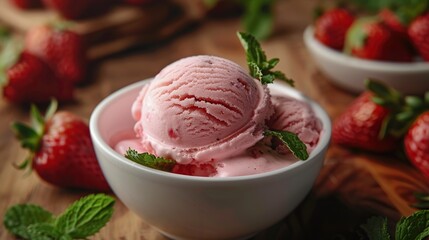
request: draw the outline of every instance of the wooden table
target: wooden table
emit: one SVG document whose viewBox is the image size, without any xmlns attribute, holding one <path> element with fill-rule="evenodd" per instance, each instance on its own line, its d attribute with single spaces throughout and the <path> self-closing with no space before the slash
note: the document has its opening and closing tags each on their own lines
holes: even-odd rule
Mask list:
<svg viewBox="0 0 429 240">
<path fill-rule="evenodd" d="M 77 88 L 76 103 L 59 106 L 63 109 L 71 111 L 87 119 L 96 105 L 105 97 L 114 91 L 136 81 L 154 76 L 161 69 L 166 65 L 182 57 L 199 54 L 210 54 L 225 57 L 245 67 L 245 56 L 242 48 L 236 36 L 236 32 L 241 27 L 238 17 L 229 19 L 208 19 L 169 40 L 118 54 L 98 60 L 92 68 L 91 81 L 88 85 Z M 269 57 L 277 57 L 281 58 L 278 68 L 296 81 L 296 88 L 315 100 L 326 109 L 332 119 L 339 115 L 355 96 L 335 86 L 318 69 L 304 45 L 302 38 L 303 30 L 312 21 L 312 11 L 316 1 L 307 1 L 289 0 L 280 2 L 275 9 L 276 15 L 275 35 L 261 44 Z M 38 204 L 55 213 L 60 213 L 71 203 L 87 193 L 56 188 L 41 181 L 35 173 L 28 175 L 13 168 L 13 163 L 24 159 L 27 153 L 23 150 L 15 139 L 10 127 L 11 121 L 28 121 L 27 109 L 13 105 L 1 100 L 0 107 L 0 216 L 3 216 L 7 208 L 17 203 L 29 203 Z M 118 200 L 115 206 L 115 212 L 113 218 L 93 239 L 138 239 L 159 240 L 165 238 L 130 211 Z M 334 159 L 338 160 L 359 159 L 367 163 L 379 157 L 362 154 L 354 155 L 348 151 L 337 146 L 330 146 L 326 163 L 335 162 L 330 160 Z M 409 212 L 402 212 L 397 209 L 394 204 L 389 204 L 390 197 L 384 197 L 380 201 L 386 208 L 384 212 L 390 213 L 388 217 L 396 218 L 402 214 L 410 214 L 414 209 L 403 207 Z M 319 196 L 327 196 L 336 191 L 332 188 L 319 188 L 326 183 L 323 179 L 317 182 L 319 187 L 313 192 Z M 0 230 L 0 239 L 14 239 L 1 225 Z M 418 178 L 414 184 L 417 189 L 427 190 L 427 186 Z M 418 175 L 411 167 L 404 163 L 407 172 Z M 331 172 L 323 171 L 321 177 L 328 179 Z M 265 239 L 266 235 L 260 234 L 254 239 Z"/>
</svg>

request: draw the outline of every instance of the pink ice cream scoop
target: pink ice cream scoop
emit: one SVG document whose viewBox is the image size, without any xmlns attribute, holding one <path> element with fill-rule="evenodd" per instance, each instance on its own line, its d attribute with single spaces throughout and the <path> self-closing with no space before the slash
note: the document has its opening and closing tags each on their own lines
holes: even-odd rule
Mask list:
<svg viewBox="0 0 429 240">
<path fill-rule="evenodd" d="M 274 95 L 271 100 L 274 107 L 275 112 L 269 121 L 268 126 L 270 129 L 288 131 L 297 134 L 301 141 L 305 143 L 309 152 L 315 147 L 318 142 L 320 133 L 322 129 L 322 123 L 308 104 L 302 101 L 292 98 Z"/>
<path fill-rule="evenodd" d="M 272 114 L 273 110 L 268 89 L 257 80 L 253 78 L 241 67 L 235 63 L 222 58 L 211 56 L 194 56 L 179 60 L 167 66 L 154 78 L 152 82 L 142 89 L 132 108 L 132 113 L 137 122 L 135 126 L 135 130 L 142 143 L 142 147 L 149 152 L 159 156 L 169 157 L 184 165 L 191 162 L 205 162 L 225 159 L 240 154 L 263 138 L 263 132 L 266 128 L 266 122 Z"/>
</svg>

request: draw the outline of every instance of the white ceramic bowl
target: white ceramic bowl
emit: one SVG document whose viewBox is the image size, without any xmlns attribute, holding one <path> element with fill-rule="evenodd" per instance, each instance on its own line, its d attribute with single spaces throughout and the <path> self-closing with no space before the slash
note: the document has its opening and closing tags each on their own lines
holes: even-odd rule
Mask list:
<svg viewBox="0 0 429 240">
<path fill-rule="evenodd" d="M 364 82 L 365 78 L 373 78 L 381 81 L 396 89 L 404 94 L 420 95 L 429 90 L 429 63 L 423 62 L 400 63 L 365 60 L 349 56 L 340 52 L 327 47 L 314 38 L 313 28 L 310 26 L 304 30 L 304 41 L 306 46 L 310 52 L 319 68 L 337 85 L 352 92 L 359 93 L 365 89 Z"/>
<path fill-rule="evenodd" d="M 271 85 L 271 90 L 308 101 L 323 124 L 323 131 L 318 145 L 312 152 L 308 160 L 304 161 L 299 161 L 285 168 L 266 173 L 248 176 L 220 178 L 199 177 L 180 175 L 156 170 L 139 165 L 125 158 L 114 150 L 112 146 L 124 132 L 132 132 L 134 122 L 130 113 L 130 107 L 141 88 L 148 81 L 141 81 L 121 89 L 107 97 L 96 107 L 91 116 L 90 123 L 90 130 L 96 153 L 103 172 L 115 194 L 127 207 L 165 235 L 175 239 L 243 239 L 269 227 L 279 221 L 291 212 L 303 199 L 311 189 L 323 163 L 324 157 L 331 135 L 331 125 L 329 117 L 321 107 L 291 88 L 278 84 Z"/>
</svg>

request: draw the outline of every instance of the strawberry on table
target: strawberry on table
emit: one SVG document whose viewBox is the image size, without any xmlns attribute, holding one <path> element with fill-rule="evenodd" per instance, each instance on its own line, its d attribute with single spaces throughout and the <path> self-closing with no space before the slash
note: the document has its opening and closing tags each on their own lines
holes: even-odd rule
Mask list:
<svg viewBox="0 0 429 240">
<path fill-rule="evenodd" d="M 49 102 L 53 97 L 61 101 L 68 101 L 73 99 L 73 87 L 65 83 L 60 82 L 47 64 L 36 56 L 21 48 L 20 43 L 12 39 L 4 40 L 0 60 L 0 85 L 3 89 L 3 95 L 6 100 L 15 103 L 38 103 Z"/>
<path fill-rule="evenodd" d="M 56 105 L 55 100 L 51 105 L 45 117 L 42 117 L 36 107 L 32 106 L 31 115 L 33 126 L 31 127 L 21 123 L 14 123 L 12 127 L 16 134 L 18 139 L 22 141 L 22 146 L 30 150 L 31 154 L 21 166 L 24 168 L 31 162 L 33 170 L 45 181 L 59 187 L 103 191 L 108 191 L 110 188 L 106 181 L 96 158 L 87 124 L 79 117 L 69 112 L 63 111 L 55 113 Z"/>
<path fill-rule="evenodd" d="M 334 49 L 341 50 L 343 49 L 345 40 L 346 33 L 356 18 L 347 10 L 342 8 L 334 8 L 327 11 L 317 18 L 314 27 L 315 36 L 320 42 L 329 47 Z"/>
<path fill-rule="evenodd" d="M 60 81 L 65 81 L 74 84 L 81 83 L 85 80 L 86 76 L 88 60 L 86 54 L 86 48 L 83 39 L 81 35 L 71 30 L 71 22 L 54 22 L 56 23 L 47 24 L 35 27 L 28 31 L 25 38 L 25 46 L 27 50 L 47 62 L 55 72 Z"/>
<path fill-rule="evenodd" d="M 367 17 L 356 20 L 350 28 L 347 34 L 346 38 L 345 53 L 361 58 L 373 60 L 404 62 L 408 62 L 412 60 L 412 52 L 411 50 L 403 39 L 397 37 L 393 31 L 377 18 Z"/>
<path fill-rule="evenodd" d="M 390 129 L 387 127 L 394 125 L 390 120 L 397 110 L 391 110 L 388 106 L 400 106 L 402 99 L 401 95 L 393 89 L 388 88 L 374 81 L 368 81 L 367 84 L 369 90 L 365 91 L 348 106 L 348 108 L 333 122 L 332 140 L 334 143 L 354 148 L 376 152 L 387 152 L 398 148 L 400 138 L 390 133 L 398 129 Z M 386 106 L 385 107 L 373 101 L 376 99 L 382 100 Z"/>
<path fill-rule="evenodd" d="M 427 111 L 418 116 L 414 122 L 409 129 L 404 139 L 405 152 L 408 158 L 413 165 L 418 169 L 429 179 L 429 107 Z"/>
<path fill-rule="evenodd" d="M 429 12 L 417 18 L 410 24 L 408 31 L 408 34 L 413 44 L 422 57 L 425 61 L 429 61 Z"/>
</svg>

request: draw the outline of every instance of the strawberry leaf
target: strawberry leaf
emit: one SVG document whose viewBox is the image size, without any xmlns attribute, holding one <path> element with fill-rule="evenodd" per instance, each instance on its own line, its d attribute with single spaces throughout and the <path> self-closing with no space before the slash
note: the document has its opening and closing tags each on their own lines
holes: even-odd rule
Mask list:
<svg viewBox="0 0 429 240">
<path fill-rule="evenodd" d="M 308 154 L 306 145 L 302 142 L 296 134 L 288 131 L 266 130 L 264 133 L 265 136 L 272 136 L 276 137 L 287 146 L 294 156 L 301 160 L 305 160 L 308 159 L 309 155 Z"/>
<path fill-rule="evenodd" d="M 16 205 L 12 207 L 7 210 L 3 221 L 4 225 L 10 232 L 16 236 L 26 239 L 30 239 L 31 234 L 29 230 L 29 226 L 38 223 L 48 223 L 53 221 L 53 217 L 51 213 L 38 206 L 29 204 L 19 204 L 21 205 Z"/>
<path fill-rule="evenodd" d="M 39 135 L 43 135 L 44 129 L 45 121 L 43 117 L 38 109 L 35 105 L 31 105 L 30 115 L 31 119 L 31 124 L 35 132 Z"/>
<path fill-rule="evenodd" d="M 171 172 L 176 163 L 174 160 L 154 156 L 154 155 L 147 153 L 140 153 L 135 150 L 129 148 L 124 156 L 132 161 L 147 167 L 153 168 L 159 170 L 170 172 Z"/>
<path fill-rule="evenodd" d="M 110 219 L 113 213 L 113 206 L 115 201 L 112 197 L 102 194 L 98 194 L 96 195 L 89 195 L 80 199 L 72 204 L 61 216 L 59 216 L 56 222 L 56 229 L 63 235 L 67 235 L 75 239 L 85 238 L 98 232 Z"/>
<path fill-rule="evenodd" d="M 33 152 L 36 152 L 39 147 L 41 137 L 38 132 L 37 132 L 32 128 L 22 123 L 16 122 L 11 125 L 13 131 L 14 131 L 17 138 L 17 139 L 21 141 L 21 146 L 28 149 Z"/>
<path fill-rule="evenodd" d="M 0 86 L 2 86 L 6 85 L 8 81 L 6 71 L 11 67 L 18 61 L 20 56 L 23 49 L 23 46 L 21 42 L 11 38 L 3 41 L 2 48 L 0 54 L 0 73 L 1 71 L 0 80 Z"/>
</svg>

